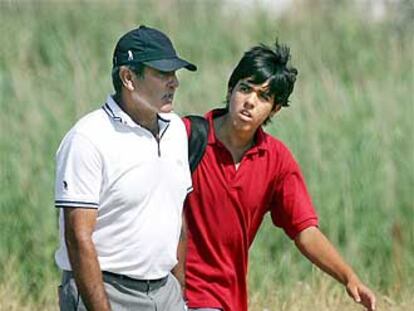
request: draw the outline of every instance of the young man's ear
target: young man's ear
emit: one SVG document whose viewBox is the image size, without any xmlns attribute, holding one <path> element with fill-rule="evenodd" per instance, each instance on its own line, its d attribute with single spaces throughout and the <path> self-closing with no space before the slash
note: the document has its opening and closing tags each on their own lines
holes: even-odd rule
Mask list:
<svg viewBox="0 0 414 311">
<path fill-rule="evenodd" d="M 127 67 L 125 66 L 121 66 L 119 70 L 119 74 L 120 80 L 121 80 L 123 85 L 127 90 L 132 91 L 134 90 L 133 74 L 131 70 Z"/>
<path fill-rule="evenodd" d="M 282 105 L 280 104 L 276 104 L 272 111 L 270 113 L 269 117 L 271 118 L 276 114 L 279 112 L 282 107 Z"/>
<path fill-rule="evenodd" d="M 231 88 L 229 88 L 227 92 L 226 99 L 226 103 L 229 104 L 232 92 L 233 89 Z"/>
</svg>

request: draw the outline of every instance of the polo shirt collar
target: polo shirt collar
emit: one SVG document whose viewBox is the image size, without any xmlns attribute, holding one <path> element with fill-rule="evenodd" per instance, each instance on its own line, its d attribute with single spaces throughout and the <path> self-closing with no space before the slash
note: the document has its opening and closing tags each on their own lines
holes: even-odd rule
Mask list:
<svg viewBox="0 0 414 311">
<path fill-rule="evenodd" d="M 142 128 L 142 126 L 133 121 L 131 117 L 124 111 L 120 107 L 115 101 L 111 95 L 108 95 L 106 102 L 102 108 L 114 121 L 119 122 L 123 124 L 133 128 L 137 127 Z M 160 132 L 163 132 L 169 124 L 170 118 L 168 113 L 158 113 L 157 116 Z"/>
<path fill-rule="evenodd" d="M 210 130 L 208 136 L 208 144 L 224 147 L 224 145 L 217 139 L 215 131 L 213 119 L 219 116 L 223 115 L 227 113 L 226 109 L 222 108 L 214 109 L 206 113 L 204 117 L 208 120 Z M 247 151 L 246 154 L 252 154 L 258 152 L 262 152 L 268 150 L 267 145 L 267 137 L 261 125 L 257 130 L 255 136 L 255 142 L 254 146 Z"/>
</svg>

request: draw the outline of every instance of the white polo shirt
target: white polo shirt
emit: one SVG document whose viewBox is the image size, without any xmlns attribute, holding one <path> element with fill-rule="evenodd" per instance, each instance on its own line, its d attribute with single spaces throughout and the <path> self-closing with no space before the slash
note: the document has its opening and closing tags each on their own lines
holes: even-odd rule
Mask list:
<svg viewBox="0 0 414 311">
<path fill-rule="evenodd" d="M 138 125 L 109 97 L 103 107 L 83 117 L 67 134 L 61 143 L 56 156 L 57 165 L 55 191 L 55 207 L 98 208 L 97 223 L 92 236 L 101 270 L 122 274 L 139 279 L 157 279 L 165 276 L 177 263 L 176 255 L 181 226 L 182 207 L 186 196 L 191 189 L 191 175 L 189 170 L 187 136 L 184 124 L 178 116 L 172 113 L 159 114 L 158 120 L 160 131 L 159 143 L 150 131 Z M 63 210 L 61 210 L 59 222 L 60 228 L 60 246 L 55 255 L 57 265 L 63 270 L 71 270 L 64 238 L 64 225 Z"/>
</svg>

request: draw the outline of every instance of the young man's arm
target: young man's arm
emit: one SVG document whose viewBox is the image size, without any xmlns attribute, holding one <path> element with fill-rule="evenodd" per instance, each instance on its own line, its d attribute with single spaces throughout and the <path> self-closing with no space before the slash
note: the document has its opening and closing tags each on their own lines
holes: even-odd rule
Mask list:
<svg viewBox="0 0 414 311">
<path fill-rule="evenodd" d="M 69 208 L 64 208 L 65 234 L 65 239 L 68 251 L 70 261 L 78 290 L 84 303 L 88 310 L 94 310 L 105 311 L 110 310 L 110 305 L 105 291 L 101 272 L 95 248 L 92 239 L 92 233 L 96 223 L 97 213 L 97 209 Z"/>
<path fill-rule="evenodd" d="M 370 311 L 375 310 L 375 296 L 371 290 L 362 283 L 349 265 L 344 261 L 335 248 L 322 232 L 316 227 L 309 227 L 298 234 L 298 235 L 295 239 L 295 243 L 298 248 L 309 260 L 341 283 L 345 285 L 348 293 L 355 301 L 361 304 Z"/>
<path fill-rule="evenodd" d="M 177 265 L 173 268 L 172 272 L 174 275 L 178 280 L 181 286 L 183 292 L 184 294 L 185 286 L 185 265 L 187 249 L 187 229 L 185 217 L 183 211 L 182 222 L 182 226 L 181 231 L 180 238 L 177 251 L 177 257 L 178 261 Z"/>
</svg>

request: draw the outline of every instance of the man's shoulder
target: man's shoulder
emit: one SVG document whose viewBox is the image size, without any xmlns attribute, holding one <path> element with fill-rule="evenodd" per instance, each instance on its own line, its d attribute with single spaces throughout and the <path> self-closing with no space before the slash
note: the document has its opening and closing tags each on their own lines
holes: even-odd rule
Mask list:
<svg viewBox="0 0 414 311">
<path fill-rule="evenodd" d="M 99 135 L 99 133 L 102 133 L 103 127 L 110 123 L 106 114 L 102 108 L 100 108 L 88 113 L 79 119 L 72 128 L 72 132 L 74 132 L 89 136 Z"/>
<path fill-rule="evenodd" d="M 97 142 L 98 138 L 102 136 L 103 130 L 105 127 L 105 123 L 109 121 L 102 109 L 97 109 L 88 113 L 79 119 L 66 134 L 62 140 L 61 145 L 67 144 L 71 144 L 75 141 L 79 139 L 84 140 L 86 139 L 91 142 Z"/>
</svg>

